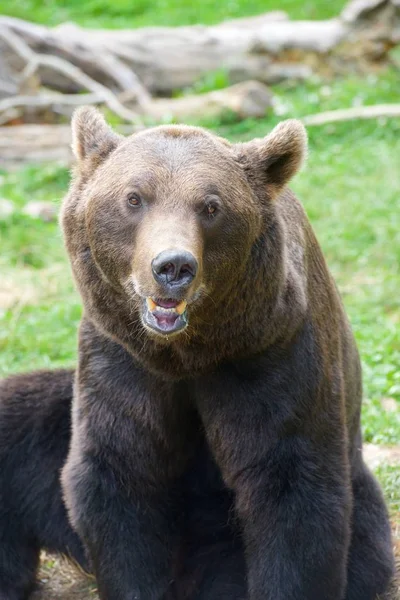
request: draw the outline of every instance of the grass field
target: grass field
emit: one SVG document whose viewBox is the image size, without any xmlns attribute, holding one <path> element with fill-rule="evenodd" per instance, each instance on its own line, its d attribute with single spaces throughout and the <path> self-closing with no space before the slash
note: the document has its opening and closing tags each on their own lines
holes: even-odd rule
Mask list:
<svg viewBox="0 0 400 600">
<path fill-rule="evenodd" d="M 345 0 L 333 0 L 329 2 L 310 0 L 279 0 L 227 0 L 219 2 L 212 0 L 155 0 L 151 2 L 147 0 L 87 0 L 83 2 L 79 0 L 16 0 L 12 2 L 0 0 L 0 13 L 54 26 L 64 21 L 74 21 L 87 27 L 106 27 L 121 28 L 152 26 L 174 26 L 199 23 L 206 24 L 217 23 L 224 19 L 255 15 L 277 9 L 286 11 L 293 19 L 323 19 L 336 16 L 345 4 Z"/>
<path fill-rule="evenodd" d="M 303 202 L 343 296 L 360 348 L 364 371 L 365 393 L 363 424 L 366 441 L 395 445 L 400 440 L 400 120 L 381 119 L 310 128 L 310 154 L 307 166 L 294 181 L 292 186 Z M 76 331 L 81 313 L 80 301 L 74 290 L 57 223 L 44 223 L 23 215 L 22 208 L 29 200 L 51 200 L 58 205 L 68 186 L 68 171 L 62 166 L 48 165 L 0 173 L 0 197 L 11 199 L 19 209 L 12 217 L 0 219 L 0 376 L 13 372 L 42 367 L 72 365 L 76 357 Z M 31 0 L 6 3 L 0 0 L 0 12 L 50 24 L 72 19 L 88 26 L 114 26 L 173 25 L 197 22 L 216 22 L 225 17 L 243 16 L 277 8 L 274 0 L 239 0 L 217 4 L 208 0 L 192 4 L 177 0 L 159 0 L 150 4 L 147 0 L 110 2 L 95 0 L 83 3 L 76 0 L 65 2 Z M 275 86 L 279 117 L 239 123 L 205 123 L 233 141 L 266 134 L 278 120 L 341 107 L 399 101 L 399 72 L 394 69 L 382 75 L 348 79 L 328 84 L 315 80 L 306 86 Z M 293 0 L 284 0 L 278 5 L 296 18 L 325 18 L 338 13 L 344 4 L 336 0 L 329 3 Z M 392 507 L 399 509 L 400 470 L 395 468 L 382 469 L 380 475 Z M 203 84 L 209 88 L 213 77 Z"/>
</svg>

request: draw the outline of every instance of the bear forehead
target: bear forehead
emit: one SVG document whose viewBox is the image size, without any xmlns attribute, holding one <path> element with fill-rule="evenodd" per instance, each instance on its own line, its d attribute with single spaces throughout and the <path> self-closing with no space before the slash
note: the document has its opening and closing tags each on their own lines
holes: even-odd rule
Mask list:
<svg viewBox="0 0 400 600">
<path fill-rule="evenodd" d="M 155 136 L 168 138 L 169 139 L 187 140 L 191 141 L 196 140 L 206 140 L 215 144 L 218 143 L 229 148 L 231 145 L 228 140 L 219 137 L 204 128 L 180 124 L 181 125 L 162 125 L 146 129 L 136 133 L 132 137 L 136 139 L 141 138 L 150 138 Z"/>
<path fill-rule="evenodd" d="M 97 179 L 114 186 L 117 180 L 119 185 L 128 185 L 132 182 L 143 183 L 152 186 L 178 185 L 185 187 L 197 186 L 203 188 L 222 187 L 227 191 L 244 180 L 243 169 L 237 160 L 229 143 L 199 128 L 186 126 L 162 126 L 134 134 L 122 141 L 99 171 Z"/>
<path fill-rule="evenodd" d="M 221 139 L 204 130 L 195 127 L 183 126 L 161 126 L 132 135 L 123 142 L 114 154 L 117 159 L 129 157 L 141 163 L 145 162 L 152 163 L 156 166 L 161 166 L 179 169 L 185 166 L 198 164 L 199 168 L 207 163 L 214 168 L 219 165 L 220 168 L 227 167 L 236 168 L 236 162 L 229 142 Z"/>
</svg>

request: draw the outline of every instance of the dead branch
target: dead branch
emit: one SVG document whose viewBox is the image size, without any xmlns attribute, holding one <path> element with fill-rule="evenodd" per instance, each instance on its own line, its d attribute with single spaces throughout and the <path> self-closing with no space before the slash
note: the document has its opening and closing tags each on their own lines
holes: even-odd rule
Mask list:
<svg viewBox="0 0 400 600">
<path fill-rule="evenodd" d="M 44 54 L 36 53 L 30 49 L 27 43 L 10 30 L 0 27 L 0 37 L 22 58 L 28 63 L 30 75 L 36 71 L 39 66 L 49 68 L 59 72 L 71 79 L 82 87 L 101 97 L 106 105 L 117 115 L 124 120 L 136 123 L 140 122 L 139 116 L 134 112 L 122 105 L 116 96 L 107 88 L 102 84 L 96 81 L 90 77 L 80 69 L 63 59 L 56 56 L 51 56 Z"/>
<path fill-rule="evenodd" d="M 314 126 L 360 119 L 387 118 L 396 118 L 400 117 L 400 104 L 384 104 L 382 105 L 355 107 L 324 112 L 307 116 L 302 119 L 303 123 L 307 126 Z"/>
<path fill-rule="evenodd" d="M 0 127 L 8 123 L 9 123 L 15 119 L 19 119 L 21 116 L 21 111 L 17 109 L 13 108 L 10 108 L 10 109 L 3 112 L 0 116 Z"/>
<path fill-rule="evenodd" d="M 85 94 L 81 95 L 71 94 L 48 94 L 50 95 L 22 96 L 24 95 L 10 97 L 0 101 L 0 113 L 11 109 L 26 108 L 40 108 L 44 109 L 53 108 L 57 113 L 57 107 L 66 105 L 75 108 L 82 105 L 96 104 L 100 104 L 104 102 L 103 98 L 97 94 Z"/>
<path fill-rule="evenodd" d="M 151 100 L 146 106 L 146 110 L 143 114 L 157 122 L 168 116 L 172 120 L 181 122 L 190 119 L 213 118 L 223 117 L 228 111 L 239 119 L 265 116 L 272 107 L 272 95 L 267 87 L 256 81 L 249 81 L 216 91 L 198 95 L 189 95 L 178 98 L 158 99 Z M 50 110 L 54 113 L 70 116 L 77 106 L 85 104 L 104 104 L 104 98 L 98 94 L 61 94 L 55 93 L 31 96 L 25 95 L 14 96 L 0 100 L 0 123 L 5 122 L 1 114 L 10 114 L 9 111 L 16 110 L 21 114 L 28 112 Z"/>
<path fill-rule="evenodd" d="M 237 19 L 213 26 L 159 27 L 130 30 L 85 30 L 73 24 L 66 24 L 52 29 L 8 17 L 0 17 L 0 25 L 17 34 L 36 52 L 61 57 L 78 67 L 93 79 L 114 90 L 123 91 L 135 87 L 132 78 L 138 77 L 141 85 L 151 92 L 163 95 L 192 85 L 207 73 L 223 69 L 232 83 L 255 79 L 267 84 L 286 79 L 304 79 L 313 74 L 324 76 L 357 72 L 362 73 L 389 64 L 390 50 L 399 43 L 400 5 L 398 0 L 352 0 L 338 17 L 323 21 L 290 21 L 281 14 L 273 14 L 243 19 Z M 57 78 L 44 67 L 40 71 L 42 83 L 63 92 L 77 92 L 77 85 L 59 72 Z M 110 65 L 103 57 L 112 57 Z"/>
<path fill-rule="evenodd" d="M 135 103 L 143 110 L 145 110 L 147 105 L 151 100 L 151 95 L 142 84 L 134 72 L 116 56 L 111 53 L 105 52 L 100 57 L 103 70 L 115 79 L 122 91 L 129 91 L 131 97 L 135 99 Z"/>
<path fill-rule="evenodd" d="M 196 95 L 187 95 L 176 98 L 169 98 L 155 99 L 147 106 L 147 112 L 155 121 L 159 121 L 168 116 L 175 121 L 184 122 L 188 120 L 223 117 L 227 113 L 234 115 L 239 119 L 263 117 L 272 110 L 272 94 L 267 86 L 257 81 L 247 81 L 223 89 Z"/>
<path fill-rule="evenodd" d="M 0 128 L 0 167 L 7 167 L 22 163 L 44 163 L 58 161 L 66 164 L 70 164 L 72 160 L 71 140 L 71 129 L 70 125 L 39 125 L 31 124 L 29 125 L 18 125 L 11 127 L 4 127 Z M 129 135 L 143 128 L 142 126 L 128 125 L 117 127 L 117 130 L 124 135 Z"/>
<path fill-rule="evenodd" d="M 138 124 L 146 117 L 158 121 L 168 117 L 177 121 L 220 116 L 229 111 L 235 113 L 238 119 L 250 116 L 261 116 L 271 109 L 271 94 L 263 84 L 289 79 L 299 81 L 316 74 L 322 77 L 330 77 L 336 74 L 372 72 L 390 63 L 390 50 L 400 42 L 400 0 L 351 0 L 338 18 L 322 21 L 291 21 L 281 12 L 228 21 L 214 26 L 161 27 L 132 30 L 85 30 L 71 23 L 51 28 L 0 15 L 0 125 L 18 117 L 35 122 L 61 115 L 68 117 L 77 104 L 104 104 L 125 121 Z M 311 126 L 357 119 L 399 116 L 399 105 L 384 105 L 373 107 L 360 107 L 305 116 L 304 123 Z M 223 70 L 229 80 L 237 85 L 206 94 L 151 98 L 150 92 L 172 96 L 171 91 L 192 85 L 205 75 L 217 70 Z M 0 161 L 7 153 L 6 145 L 0 144 Z M 76 94 L 86 90 L 86 95 Z"/>
</svg>

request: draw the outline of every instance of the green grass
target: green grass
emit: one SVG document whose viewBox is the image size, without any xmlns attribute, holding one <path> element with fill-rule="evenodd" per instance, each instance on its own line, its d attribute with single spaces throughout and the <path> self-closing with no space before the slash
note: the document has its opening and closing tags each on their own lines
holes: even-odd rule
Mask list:
<svg viewBox="0 0 400 600">
<path fill-rule="evenodd" d="M 75 338 L 81 312 L 80 303 L 73 286 L 65 256 L 60 230 L 57 223 L 45 223 L 17 212 L 10 219 L 0 220 L 0 270 L 2 277 L 0 288 L 0 375 L 13 371 L 68 364 L 75 361 Z M 11 198 L 18 209 L 22 209 L 26 200 L 60 200 L 66 189 L 69 177 L 66 169 L 55 166 L 50 166 L 43 168 L 28 168 L 4 175 L 0 189 L 0 197 Z"/>
<path fill-rule="evenodd" d="M 395 443 L 400 441 L 400 198 L 400 121 L 392 120 L 359 121 L 309 129 L 310 151 L 308 165 L 293 183 L 293 187 L 303 202 L 343 296 L 361 352 L 364 371 L 365 395 L 363 422 L 366 440 L 381 443 Z M 0 375 L 40 367 L 73 364 L 76 356 L 76 332 L 81 312 L 79 299 L 74 289 L 57 225 L 39 222 L 20 213 L 0 223 L 0 271 L 2 275 L 0 290 Z M 282 117 L 301 115 L 361 103 L 392 102 L 398 74 L 392 71 L 379 78 L 347 79 L 327 86 L 318 81 L 306 86 L 281 86 L 274 89 Z M 62 166 L 28 168 L 4 174 L 0 188 L 0 197 L 11 198 L 21 209 L 27 200 L 51 199 L 58 203 L 67 188 L 68 173 Z M 263 135 L 280 119 L 276 116 L 268 119 L 226 125 L 207 123 L 217 131 L 235 141 Z M 395 398 L 398 411 L 387 412 L 381 402 L 382 398 Z"/>
<path fill-rule="evenodd" d="M 392 517 L 398 527 L 400 524 L 400 466 L 392 465 L 382 465 L 376 469 L 375 473 L 379 480 L 385 492 L 385 497 Z"/>
<path fill-rule="evenodd" d="M 287 11 L 290 17 L 297 19 L 323 19 L 335 16 L 339 13 L 345 4 L 345 0 L 333 0 L 329 2 L 309 0 L 302 2 L 298 0 L 282 0 L 278 3 L 274 0 L 227 0 L 219 2 L 212 0 L 155 0 L 151 2 L 147 0 L 96 0 L 67 0 L 16 0 L 12 2 L 0 0 L 0 14 L 8 15 L 49 25 L 55 25 L 67 21 L 73 21 L 87 27 L 114 27 L 173 26 L 192 24 L 212 24 L 231 18 L 254 15 L 277 9 Z"/>
</svg>

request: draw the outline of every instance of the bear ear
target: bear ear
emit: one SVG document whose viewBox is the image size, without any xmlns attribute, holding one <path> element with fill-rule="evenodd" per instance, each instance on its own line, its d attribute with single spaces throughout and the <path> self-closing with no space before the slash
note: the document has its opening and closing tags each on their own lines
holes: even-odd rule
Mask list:
<svg viewBox="0 0 400 600">
<path fill-rule="evenodd" d="M 71 124 L 72 130 L 72 148 L 79 166 L 85 165 L 91 171 L 95 170 L 119 144 L 123 138 L 114 132 L 106 122 L 102 114 L 94 108 L 89 106 L 84 106 L 77 109 L 74 113 Z"/>
<path fill-rule="evenodd" d="M 266 138 L 251 140 L 253 141 L 239 145 L 239 160 L 243 165 L 250 179 L 256 179 L 259 184 L 261 179 L 266 184 L 270 197 L 275 197 L 296 173 L 302 165 L 307 155 L 307 133 L 302 123 L 294 119 L 284 121 L 276 126 Z"/>
</svg>

